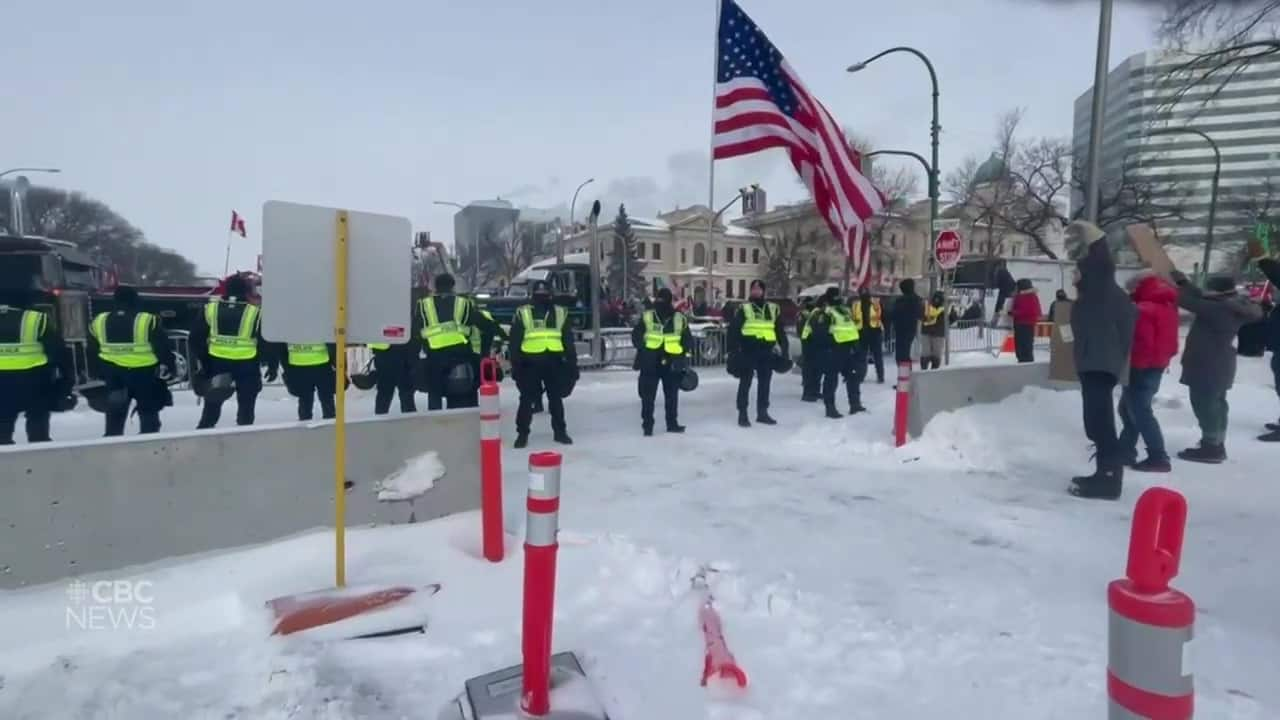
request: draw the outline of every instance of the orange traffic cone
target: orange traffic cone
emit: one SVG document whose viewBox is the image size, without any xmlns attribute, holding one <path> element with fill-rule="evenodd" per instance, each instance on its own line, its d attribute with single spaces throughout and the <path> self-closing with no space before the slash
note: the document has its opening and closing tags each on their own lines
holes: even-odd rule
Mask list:
<svg viewBox="0 0 1280 720">
<path fill-rule="evenodd" d="M 1012 353 L 1016 352 L 1015 348 L 1014 337 L 1011 333 L 1005 337 L 1005 338 L 1002 344 L 1000 352 L 1001 354 Z"/>
</svg>

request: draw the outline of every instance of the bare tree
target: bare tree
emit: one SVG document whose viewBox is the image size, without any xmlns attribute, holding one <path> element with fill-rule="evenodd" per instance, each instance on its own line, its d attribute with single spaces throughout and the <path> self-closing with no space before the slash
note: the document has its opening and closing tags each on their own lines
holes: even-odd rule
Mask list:
<svg viewBox="0 0 1280 720">
<path fill-rule="evenodd" d="M 1196 91 L 1194 97 L 1202 106 L 1212 100 L 1238 75 L 1256 61 L 1280 53 L 1280 0 L 1173 0 L 1162 3 L 1167 9 L 1156 33 L 1172 48 L 1187 53 L 1187 59 L 1170 69 L 1160 80 L 1162 86 L 1175 90 L 1158 110 L 1167 112 L 1174 104 L 1190 99 L 1191 91 Z"/>
<path fill-rule="evenodd" d="M 832 241 L 828 233 L 804 232 L 805 215 L 800 215 L 777 235 L 762 237 L 760 244 L 766 258 L 765 283 L 772 289 L 788 290 L 795 284 L 808 284 L 819 273 L 815 272 L 811 261 L 821 255 L 830 256 L 820 250 L 829 249 Z M 831 263 L 827 259 L 822 269 L 829 272 Z"/>
</svg>

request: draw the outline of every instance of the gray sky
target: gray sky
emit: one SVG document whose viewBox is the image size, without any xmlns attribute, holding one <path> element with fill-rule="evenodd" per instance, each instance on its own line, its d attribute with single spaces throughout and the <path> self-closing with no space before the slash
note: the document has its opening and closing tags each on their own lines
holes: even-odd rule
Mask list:
<svg viewBox="0 0 1280 720">
<path fill-rule="evenodd" d="M 437 239 L 452 240 L 452 210 L 430 202 L 501 197 L 526 205 L 567 205 L 575 186 L 589 176 L 597 179 L 579 198 L 579 217 L 600 196 L 610 217 L 622 200 L 634 216 L 707 201 L 706 156 L 709 139 L 714 0 L 491 0 L 463 1 L 195 0 L 50 0 L 7 3 L 0 66 L 6 68 L 0 123 L 0 170 L 19 165 L 61 166 L 62 176 L 32 176 L 32 181 L 78 189 L 105 201 L 143 229 L 152 243 L 180 250 L 207 272 L 220 271 L 231 209 L 248 217 L 249 239 L 235 243 L 232 265 L 252 269 L 259 246 L 262 202 L 279 199 L 403 215 Z M 894 44 L 915 45 L 931 56 L 940 76 L 943 174 L 968 154 L 988 152 L 997 114 L 1014 107 L 1026 107 L 1026 134 L 1067 136 L 1074 98 L 1091 84 L 1098 3 L 1042 4 L 1029 0 L 739 0 L 838 120 L 882 147 L 928 151 L 928 80 L 923 65 L 903 53 L 885 58 L 855 76 L 844 67 Z M 803 192 L 781 151 L 717 164 L 717 199 L 754 180 L 771 190 L 770 203 L 799 199 Z M 1112 63 L 1153 45 L 1151 12 L 1119 3 L 1113 20 Z"/>
</svg>

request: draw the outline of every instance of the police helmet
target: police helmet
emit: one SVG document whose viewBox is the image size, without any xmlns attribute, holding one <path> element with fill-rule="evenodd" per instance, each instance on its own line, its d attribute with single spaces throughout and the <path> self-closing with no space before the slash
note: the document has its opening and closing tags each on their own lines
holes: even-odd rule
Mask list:
<svg viewBox="0 0 1280 720">
<path fill-rule="evenodd" d="M 692 392 L 698 387 L 699 381 L 699 377 L 696 371 L 691 368 L 685 368 L 682 373 L 680 379 L 680 390 L 684 392 Z"/>
<path fill-rule="evenodd" d="M 457 364 L 451 369 L 446 382 L 446 395 L 466 395 L 474 391 L 477 387 L 474 369 L 470 362 L 462 362 Z"/>
</svg>

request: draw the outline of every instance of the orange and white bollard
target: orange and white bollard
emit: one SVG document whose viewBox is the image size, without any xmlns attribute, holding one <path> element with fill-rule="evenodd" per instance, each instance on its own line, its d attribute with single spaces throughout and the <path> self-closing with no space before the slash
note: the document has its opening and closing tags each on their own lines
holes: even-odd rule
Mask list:
<svg viewBox="0 0 1280 720">
<path fill-rule="evenodd" d="M 491 562 L 501 562 L 504 556 L 504 542 L 502 520 L 502 460 L 500 399 L 496 365 L 494 359 L 486 358 L 481 363 L 481 385 L 479 390 L 480 430 L 481 506 L 483 556 Z"/>
<path fill-rule="evenodd" d="M 530 454 L 525 551 L 522 639 L 523 679 L 520 707 L 527 716 L 542 717 L 550 714 L 551 662 L 556 566 L 558 547 L 558 520 L 562 456 L 554 451 Z"/>
<path fill-rule="evenodd" d="M 1109 624 L 1109 650 L 1107 680 L 1110 720 L 1190 720 L 1194 711 L 1194 682 L 1187 661 L 1187 651 L 1194 632 L 1195 606 L 1191 598 L 1168 585 L 1178 573 L 1188 507 L 1183 496 L 1168 488 L 1152 487 L 1141 496 L 1134 510 L 1126 577 L 1112 582 L 1108 586 Z"/>
<path fill-rule="evenodd" d="M 898 362 L 898 371 L 897 390 L 894 420 L 894 428 L 895 446 L 900 447 L 906 444 L 908 433 L 909 397 L 912 366 L 910 361 Z"/>
</svg>

